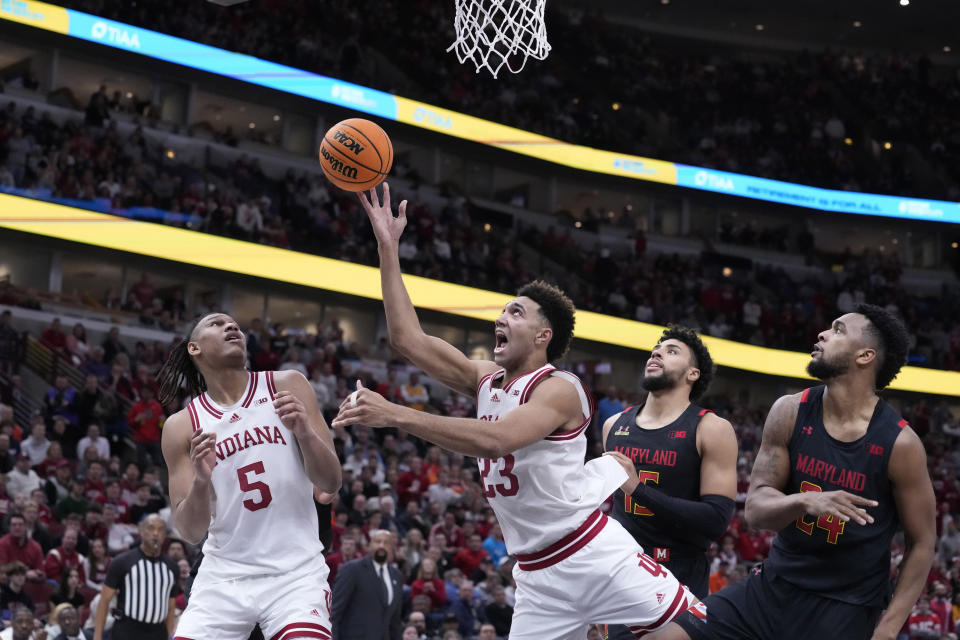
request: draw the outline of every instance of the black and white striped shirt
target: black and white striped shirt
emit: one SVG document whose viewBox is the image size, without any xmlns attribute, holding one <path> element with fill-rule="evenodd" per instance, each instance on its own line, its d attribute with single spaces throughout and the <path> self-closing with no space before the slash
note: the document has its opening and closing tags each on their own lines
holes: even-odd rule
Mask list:
<svg viewBox="0 0 960 640">
<path fill-rule="evenodd" d="M 103 584 L 118 591 L 118 609 L 122 616 L 138 622 L 152 624 L 164 622 L 169 612 L 169 600 L 174 597 L 177 586 L 177 568 L 171 561 L 163 557 L 153 558 L 146 556 L 139 547 L 118 555 L 111 563 Z"/>
</svg>

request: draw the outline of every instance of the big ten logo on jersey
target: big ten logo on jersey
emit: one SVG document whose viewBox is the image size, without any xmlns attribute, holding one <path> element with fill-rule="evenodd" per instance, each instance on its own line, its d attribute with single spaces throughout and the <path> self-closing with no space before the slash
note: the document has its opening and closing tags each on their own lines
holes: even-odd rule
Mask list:
<svg viewBox="0 0 960 640">
<path fill-rule="evenodd" d="M 687 431 L 683 430 L 673 430 L 668 433 L 668 438 L 675 439 L 685 439 L 687 436 Z"/>
</svg>

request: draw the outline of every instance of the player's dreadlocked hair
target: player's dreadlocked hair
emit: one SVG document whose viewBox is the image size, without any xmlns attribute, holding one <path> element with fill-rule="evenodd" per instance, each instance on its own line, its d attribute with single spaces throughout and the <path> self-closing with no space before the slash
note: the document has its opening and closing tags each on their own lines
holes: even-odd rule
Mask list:
<svg viewBox="0 0 960 640">
<path fill-rule="evenodd" d="M 879 306 L 868 304 L 860 304 L 856 307 L 855 312 L 865 316 L 870 322 L 864 330 L 878 342 L 878 359 L 879 363 L 875 381 L 876 390 L 881 390 L 888 386 L 898 374 L 901 368 L 906 363 L 909 340 L 909 334 L 904 324 L 895 316 Z"/>
<path fill-rule="evenodd" d="M 669 339 L 674 339 L 683 343 L 693 352 L 696 367 L 700 370 L 700 375 L 691 388 L 690 396 L 691 400 L 697 400 L 705 394 L 713 379 L 716 369 L 709 351 L 695 331 L 690 328 L 678 325 L 670 325 L 663 333 L 657 344 Z"/>
<path fill-rule="evenodd" d="M 563 357 L 566 353 L 572 340 L 575 321 L 575 308 L 572 302 L 561 289 L 541 280 L 536 280 L 525 285 L 517 292 L 517 296 L 525 296 L 536 302 L 540 307 L 540 313 L 547 321 L 554 333 L 547 347 L 547 358 L 549 362 L 553 362 Z"/>
<path fill-rule="evenodd" d="M 187 348 L 198 321 L 187 334 L 174 348 L 157 374 L 158 390 L 158 400 L 162 405 L 166 405 L 176 400 L 181 386 L 185 385 L 189 394 L 195 396 L 206 390 L 206 384 L 202 375 L 196 366 Z"/>
</svg>

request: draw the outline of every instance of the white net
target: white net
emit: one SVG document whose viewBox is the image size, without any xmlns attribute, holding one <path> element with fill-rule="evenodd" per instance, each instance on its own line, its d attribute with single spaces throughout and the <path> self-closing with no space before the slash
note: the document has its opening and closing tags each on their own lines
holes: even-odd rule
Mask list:
<svg viewBox="0 0 960 640">
<path fill-rule="evenodd" d="M 472 62 L 478 72 L 486 68 L 495 79 L 503 66 L 513 73 L 520 73 L 529 57 L 544 61 L 550 51 L 544 18 L 546 0 L 455 0 L 456 8 L 455 24 L 456 40 L 446 51 L 455 50 L 461 63 Z"/>
</svg>

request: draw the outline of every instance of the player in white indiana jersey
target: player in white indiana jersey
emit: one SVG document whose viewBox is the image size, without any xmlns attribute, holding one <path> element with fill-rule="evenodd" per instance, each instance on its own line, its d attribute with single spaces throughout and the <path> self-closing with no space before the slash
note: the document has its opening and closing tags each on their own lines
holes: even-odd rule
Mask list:
<svg viewBox="0 0 960 640">
<path fill-rule="evenodd" d="M 198 543 L 205 537 L 204 558 L 193 586 L 190 601 L 179 622 L 174 640 L 217 638 L 245 640 L 257 623 L 268 640 L 331 639 L 330 593 L 313 498 L 313 486 L 332 494 L 340 488 L 341 472 L 330 432 L 320 413 L 313 390 L 300 372 L 249 372 L 245 369 L 246 347 L 244 335 L 231 317 L 217 313 L 202 318 L 170 357 L 158 376 L 162 402 L 174 397 L 183 382 L 194 397 L 186 408 L 170 417 L 163 427 L 162 448 L 168 466 L 171 503 L 178 528 L 187 542 Z"/>
<path fill-rule="evenodd" d="M 380 255 L 381 284 L 391 345 L 421 369 L 456 392 L 477 396 L 478 419 L 442 417 L 395 405 L 374 392 L 360 388 L 343 403 L 333 426 L 360 424 L 379 427 L 395 426 L 450 450 L 477 457 L 485 494 L 496 514 L 509 552 L 518 559 L 514 574 L 518 587 L 510 640 L 581 640 L 592 622 L 627 623 L 638 637 L 669 622 L 695 602 L 691 594 L 665 569 L 645 555 L 633 538 L 617 523 L 598 510 L 599 505 L 628 478 L 626 471 L 611 457 L 584 463 L 586 440 L 583 432 L 593 415 L 590 397 L 577 377 L 548 364 L 564 355 L 573 336 L 574 307 L 559 289 L 538 281 L 524 286 L 496 320 L 494 361 L 472 361 L 450 344 L 424 333 L 403 283 L 398 256 L 399 239 L 405 225 L 406 202 L 401 202 L 397 218 L 390 209 L 389 188 L 385 183 L 382 206 L 375 189 L 360 198 L 374 228 Z"/>
</svg>

